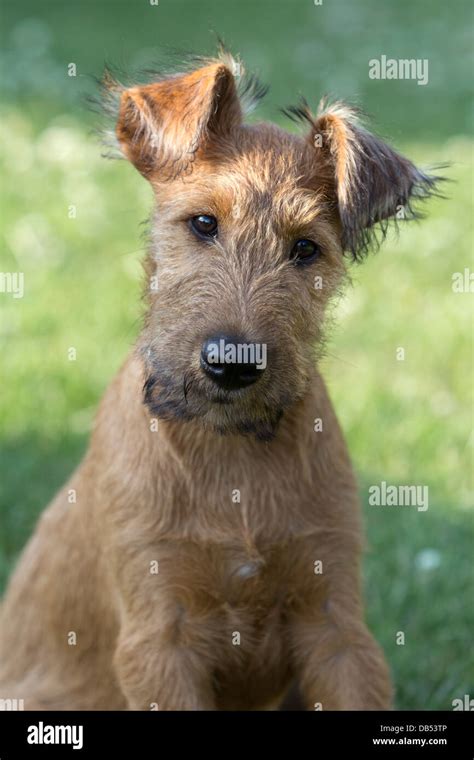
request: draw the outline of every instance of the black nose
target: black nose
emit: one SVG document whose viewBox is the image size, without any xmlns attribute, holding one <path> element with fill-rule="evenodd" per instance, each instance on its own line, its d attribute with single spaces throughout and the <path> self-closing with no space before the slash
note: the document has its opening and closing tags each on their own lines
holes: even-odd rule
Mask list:
<svg viewBox="0 0 474 760">
<path fill-rule="evenodd" d="M 265 366 L 262 360 L 262 344 L 250 343 L 234 336 L 219 335 L 208 338 L 203 344 L 201 351 L 201 366 L 207 376 L 213 380 L 218 386 L 227 390 L 234 390 L 247 387 L 254 383 L 262 376 Z"/>
</svg>

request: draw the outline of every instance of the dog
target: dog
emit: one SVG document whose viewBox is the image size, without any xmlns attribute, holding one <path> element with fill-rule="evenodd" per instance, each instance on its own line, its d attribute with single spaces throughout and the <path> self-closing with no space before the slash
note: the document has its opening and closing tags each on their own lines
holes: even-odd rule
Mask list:
<svg viewBox="0 0 474 760">
<path fill-rule="evenodd" d="M 390 219 L 417 215 L 412 203 L 434 194 L 438 178 L 421 171 L 364 127 L 357 111 L 343 104 L 323 102 L 315 115 L 305 102 L 284 112 L 304 126 L 297 135 L 270 123 L 245 123 L 244 115 L 265 93 L 257 79 L 236 70 L 236 61 L 227 53 L 139 86 L 124 87 L 109 73 L 103 78 L 107 103 L 116 107 L 115 136 L 122 153 L 150 183 L 156 200 L 145 267 L 146 316 L 136 346 L 102 399 L 86 457 L 43 515 L 10 581 L 0 613 L 0 698 L 24 700 L 25 709 L 114 710 L 259 710 L 278 708 L 295 682 L 306 710 L 384 710 L 392 708 L 392 684 L 384 655 L 365 625 L 359 575 L 363 541 L 356 483 L 346 446 L 316 362 L 322 351 L 326 311 L 347 280 L 348 260 L 360 258 L 384 236 Z"/>
</svg>

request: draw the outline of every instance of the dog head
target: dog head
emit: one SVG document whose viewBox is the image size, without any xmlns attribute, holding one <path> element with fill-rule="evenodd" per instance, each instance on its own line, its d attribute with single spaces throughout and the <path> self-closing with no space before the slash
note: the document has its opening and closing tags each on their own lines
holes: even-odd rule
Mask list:
<svg viewBox="0 0 474 760">
<path fill-rule="evenodd" d="M 346 272 L 344 253 L 358 259 L 373 243 L 375 226 L 384 233 L 390 217 L 412 218 L 412 200 L 430 195 L 436 182 L 362 127 L 354 111 L 340 104 L 322 107 L 314 117 L 306 105 L 288 110 L 287 114 L 306 123 L 305 135 L 297 136 L 268 123 L 245 124 L 244 109 L 250 97 L 257 99 L 263 91 L 256 81 L 234 76 L 237 63 L 228 57 L 206 62 L 196 69 L 141 86 L 125 89 L 109 79 L 107 88 L 120 96 L 116 133 L 122 152 L 151 183 L 156 200 L 151 229 L 151 244 L 145 267 L 147 314 L 138 346 L 146 366 L 145 402 L 160 418 L 197 419 L 221 432 L 252 433 L 265 440 L 273 435 L 283 411 L 306 393 L 317 348 L 321 345 L 325 313 L 332 296 L 337 292 Z"/>
</svg>

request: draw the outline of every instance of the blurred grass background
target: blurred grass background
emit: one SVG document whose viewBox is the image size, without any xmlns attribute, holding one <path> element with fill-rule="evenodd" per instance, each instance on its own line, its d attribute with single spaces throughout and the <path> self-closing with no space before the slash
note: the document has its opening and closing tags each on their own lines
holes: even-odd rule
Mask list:
<svg viewBox="0 0 474 760">
<path fill-rule="evenodd" d="M 104 161 L 91 130 L 95 120 L 83 102 L 107 59 L 131 71 L 154 62 L 167 46 L 201 53 L 215 50 L 213 29 L 272 87 L 257 116 L 285 122 L 277 110 L 304 94 L 313 105 L 326 92 L 362 105 L 372 116 L 376 129 L 423 166 L 449 161 L 447 199 L 430 202 L 425 221 L 402 228 L 399 237 L 391 236 L 380 253 L 352 270 L 354 284 L 336 310 L 336 325 L 323 367 L 359 476 L 369 543 L 365 569 L 369 624 L 385 650 L 395 677 L 398 709 L 451 709 L 452 699 L 474 692 L 472 633 L 474 628 L 472 482 L 472 294 L 452 292 L 452 273 L 472 269 L 472 43 L 471 4 L 462 0 L 403 0 L 390 4 L 375 1 L 324 0 L 320 7 L 310 0 L 221 1 L 161 0 L 153 7 L 148 0 L 71 2 L 2 1 L 0 66 L 2 97 L 0 146 L 1 270 L 25 272 L 25 298 L 0 293 L 2 378 L 0 402 L 1 436 L 0 581 L 2 587 L 40 512 L 80 459 L 85 447 L 98 400 L 132 344 L 140 325 L 140 224 L 150 209 L 151 195 L 144 181 L 126 163 Z M 412 508 L 368 507 L 368 487 L 381 482 L 429 485 L 430 504 L 427 513 Z M 422 87 L 411 81 L 373 81 L 368 78 L 368 60 L 382 56 L 429 59 L 429 85 Z M 78 77 L 67 77 L 67 64 L 76 63 Z M 77 361 L 68 361 L 68 347 L 77 349 Z M 396 361 L 397 347 L 405 348 L 405 361 Z M 395 643 L 398 631 L 405 632 L 405 646 Z M 67 216 L 70 204 L 77 207 L 77 218 Z"/>
</svg>

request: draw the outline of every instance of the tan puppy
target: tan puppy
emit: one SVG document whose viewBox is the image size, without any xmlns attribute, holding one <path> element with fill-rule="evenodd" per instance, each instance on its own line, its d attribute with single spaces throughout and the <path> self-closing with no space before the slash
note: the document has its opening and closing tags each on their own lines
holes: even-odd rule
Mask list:
<svg viewBox="0 0 474 760">
<path fill-rule="evenodd" d="M 24 699 L 25 709 L 262 709 L 278 705 L 292 680 L 297 680 L 307 709 L 388 709 L 391 703 L 391 683 L 382 653 L 364 625 L 359 576 L 361 533 L 356 485 L 343 438 L 322 380 L 315 367 L 327 304 L 345 280 L 345 250 L 357 257 L 369 247 L 375 222 L 384 225 L 401 208 L 410 216 L 410 198 L 430 195 L 436 182 L 360 126 L 353 111 L 342 106 L 323 107 L 316 117 L 304 106 L 287 112 L 307 124 L 305 137 L 292 135 L 272 124 L 244 125 L 241 105 L 263 93 L 256 82 L 239 76 L 239 98 L 230 57 L 224 56 L 194 70 L 129 90 L 106 77 L 107 96 L 118 101 L 117 137 L 124 154 L 150 182 L 157 198 L 146 268 L 146 319 L 136 347 L 103 398 L 86 458 L 44 514 L 13 575 L 2 606 L 0 630 L 0 699 Z"/>
</svg>

